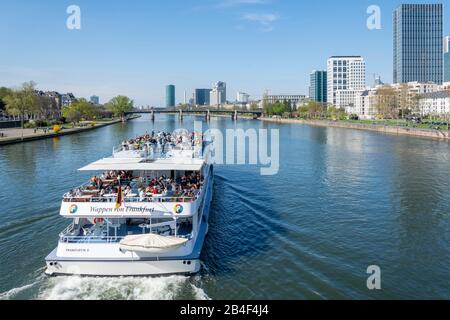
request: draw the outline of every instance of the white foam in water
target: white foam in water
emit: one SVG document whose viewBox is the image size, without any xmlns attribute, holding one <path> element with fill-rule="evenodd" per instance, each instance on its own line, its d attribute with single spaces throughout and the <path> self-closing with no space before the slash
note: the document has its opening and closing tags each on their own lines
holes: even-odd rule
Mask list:
<svg viewBox="0 0 450 320">
<path fill-rule="evenodd" d="M 32 287 L 38 283 L 39 282 L 35 282 L 18 288 L 14 288 L 6 292 L 0 294 L 0 300 L 7 300 L 12 299 L 19 294 L 24 291 L 31 288 Z"/>
<path fill-rule="evenodd" d="M 71 276 L 69 277 L 63 277 L 51 278 L 46 286 L 41 291 L 37 299 L 60 300 L 104 300 L 108 299 L 131 300 L 157 300 L 190 299 L 208 299 L 206 293 L 201 289 L 189 283 L 189 278 L 180 276 L 163 277 L 155 278 L 135 278 L 131 277 L 113 278 L 95 278 Z"/>
<path fill-rule="evenodd" d="M 199 288 L 194 285 L 191 285 L 193 290 L 195 294 L 195 299 L 198 300 L 211 300 L 207 295 L 203 289 Z"/>
</svg>

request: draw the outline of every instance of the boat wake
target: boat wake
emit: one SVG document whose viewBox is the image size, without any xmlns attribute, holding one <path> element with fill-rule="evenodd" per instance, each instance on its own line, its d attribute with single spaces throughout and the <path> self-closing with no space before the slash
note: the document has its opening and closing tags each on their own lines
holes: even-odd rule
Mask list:
<svg viewBox="0 0 450 320">
<path fill-rule="evenodd" d="M 132 277 L 110 278 L 106 277 L 98 278 L 94 278 L 74 276 L 50 278 L 41 289 L 36 299 L 47 300 L 167 300 L 188 299 L 205 300 L 209 299 L 205 292 L 201 288 L 197 287 L 195 281 L 187 277 L 180 276 L 162 277 L 157 278 L 151 277 L 146 278 Z"/>
<path fill-rule="evenodd" d="M 39 282 L 33 282 L 33 283 L 22 286 L 23 287 L 14 288 L 6 292 L 0 293 L 0 300 L 8 300 L 13 299 L 19 295 L 23 292 L 29 290 L 37 284 Z"/>
</svg>

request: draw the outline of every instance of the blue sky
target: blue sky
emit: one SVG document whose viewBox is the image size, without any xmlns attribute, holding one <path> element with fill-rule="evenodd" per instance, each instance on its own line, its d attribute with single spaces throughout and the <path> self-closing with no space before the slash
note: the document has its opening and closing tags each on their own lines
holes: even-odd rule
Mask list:
<svg viewBox="0 0 450 320">
<path fill-rule="evenodd" d="M 257 97 L 266 89 L 275 94 L 306 94 L 309 74 L 313 69 L 325 69 L 327 58 L 332 55 L 363 55 L 366 59 L 368 84 L 372 84 L 374 74 L 379 74 L 385 82 L 392 82 L 392 12 L 400 3 L 421 3 L 425 1 L 369 0 L 317 1 L 277 0 L 103 0 L 0 0 L 0 86 L 16 86 L 25 81 L 34 80 L 40 89 L 74 93 L 83 98 L 97 93 L 103 102 L 118 94 L 129 95 L 139 105 L 163 105 L 165 85 L 171 83 L 176 85 L 178 102 L 182 101 L 184 89 L 191 95 L 194 88 L 210 87 L 212 82 L 220 80 L 228 83 L 228 100 L 234 99 L 236 91 L 241 90 Z M 374 3 L 381 8 L 382 30 L 370 30 L 366 27 L 367 7 Z M 67 7 L 73 4 L 81 6 L 81 30 L 66 29 Z M 445 16 L 450 17 L 450 6 L 446 6 Z M 449 26 L 445 25 L 445 33 L 450 34 Z M 425 3 L 442 3 L 442 1 L 428 1 Z"/>
</svg>

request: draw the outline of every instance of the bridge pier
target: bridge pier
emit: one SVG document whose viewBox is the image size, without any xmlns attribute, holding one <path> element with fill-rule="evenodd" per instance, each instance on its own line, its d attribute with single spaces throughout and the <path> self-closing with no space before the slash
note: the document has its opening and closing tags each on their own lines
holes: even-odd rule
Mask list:
<svg viewBox="0 0 450 320">
<path fill-rule="evenodd" d="M 183 119 L 183 112 L 180 108 L 179 113 L 179 118 L 181 122 Z"/>
<path fill-rule="evenodd" d="M 210 121 L 211 119 L 211 114 L 210 110 L 207 110 L 206 117 L 206 121 Z"/>
<path fill-rule="evenodd" d="M 232 115 L 232 120 L 237 121 L 238 119 L 238 113 L 236 109 Z"/>
<path fill-rule="evenodd" d="M 154 123 L 155 119 L 155 113 L 152 109 L 151 114 L 151 121 L 153 121 Z"/>
</svg>

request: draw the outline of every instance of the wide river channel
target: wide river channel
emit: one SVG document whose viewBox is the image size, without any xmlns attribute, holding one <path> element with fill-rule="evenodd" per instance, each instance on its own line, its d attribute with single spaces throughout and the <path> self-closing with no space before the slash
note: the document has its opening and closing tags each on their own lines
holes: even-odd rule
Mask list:
<svg viewBox="0 0 450 320">
<path fill-rule="evenodd" d="M 277 175 L 262 176 L 258 165 L 217 165 L 209 233 L 202 254 L 203 269 L 200 274 L 190 277 L 179 276 L 148 278 L 97 278 L 67 277 L 49 278 L 43 275 L 46 255 L 56 247 L 59 234 L 70 222 L 59 216 L 62 195 L 69 190 L 84 183 L 90 176 L 76 170 L 89 163 L 111 155 L 113 147 L 122 141 L 153 130 L 172 131 L 178 128 L 193 129 L 194 121 L 202 118 L 186 117 L 181 123 L 177 116 L 157 115 L 154 123 L 146 116 L 124 124 L 119 124 L 71 136 L 0 147 L 0 299 L 367 299 L 450 298 L 450 143 L 445 141 L 431 140 L 344 129 L 320 128 L 291 124 L 275 124 L 241 119 L 235 122 L 228 118 L 218 118 L 203 126 L 219 129 L 278 129 L 280 137 L 280 167 Z M 367 285 L 367 268 L 374 265 L 381 269 L 382 290 L 368 290 Z"/>
</svg>

